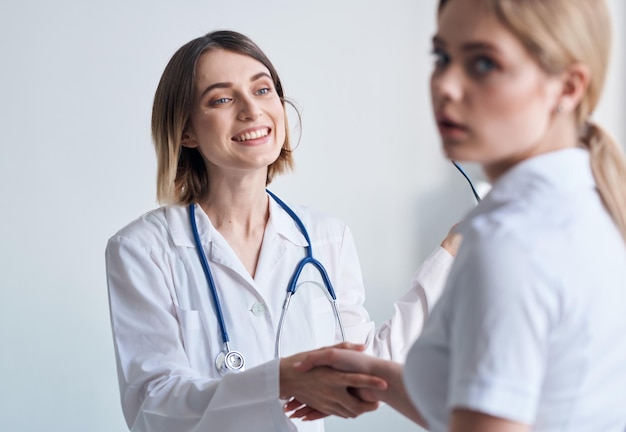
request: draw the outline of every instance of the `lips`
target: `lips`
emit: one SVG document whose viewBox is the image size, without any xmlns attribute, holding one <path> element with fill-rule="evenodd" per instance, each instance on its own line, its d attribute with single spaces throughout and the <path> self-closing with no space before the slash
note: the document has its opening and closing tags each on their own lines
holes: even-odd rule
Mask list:
<svg viewBox="0 0 626 432">
<path fill-rule="evenodd" d="M 465 126 L 458 122 L 454 120 L 450 117 L 446 115 L 442 114 L 438 114 L 436 117 L 437 124 L 442 127 L 449 128 L 467 129 Z"/>
<path fill-rule="evenodd" d="M 457 137 L 463 134 L 468 131 L 468 128 L 464 125 L 456 121 L 451 117 L 447 115 L 443 114 L 436 115 L 436 120 L 438 128 L 442 136 L 447 137 Z"/>
</svg>

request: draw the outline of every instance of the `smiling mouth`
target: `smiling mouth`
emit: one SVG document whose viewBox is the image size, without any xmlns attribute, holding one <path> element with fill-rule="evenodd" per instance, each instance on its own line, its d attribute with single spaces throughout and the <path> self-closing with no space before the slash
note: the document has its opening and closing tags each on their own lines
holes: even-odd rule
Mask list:
<svg viewBox="0 0 626 432">
<path fill-rule="evenodd" d="M 245 133 L 234 137 L 233 139 L 238 142 L 243 142 L 252 140 L 264 137 L 268 135 L 270 131 L 269 128 L 264 128 L 249 132 Z"/>
</svg>

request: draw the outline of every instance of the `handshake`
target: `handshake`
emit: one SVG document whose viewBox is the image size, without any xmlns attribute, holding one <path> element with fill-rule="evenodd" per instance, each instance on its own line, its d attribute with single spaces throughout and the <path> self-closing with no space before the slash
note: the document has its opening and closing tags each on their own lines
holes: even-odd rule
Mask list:
<svg viewBox="0 0 626 432">
<path fill-rule="evenodd" d="M 332 415 L 347 418 L 354 418 L 365 412 L 373 411 L 378 408 L 380 402 L 384 402 L 417 423 L 423 424 L 421 417 L 410 401 L 405 389 L 401 364 L 377 358 L 363 353 L 364 346 L 345 342 L 337 345 L 297 354 L 290 357 L 282 358 L 280 364 L 280 395 L 286 402 L 283 408 L 290 418 L 298 418 L 305 421 L 317 420 Z"/>
</svg>

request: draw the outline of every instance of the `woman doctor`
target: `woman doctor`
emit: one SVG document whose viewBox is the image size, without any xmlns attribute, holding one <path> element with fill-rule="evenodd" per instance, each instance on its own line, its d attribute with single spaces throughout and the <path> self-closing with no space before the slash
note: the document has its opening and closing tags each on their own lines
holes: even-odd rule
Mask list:
<svg viewBox="0 0 626 432">
<path fill-rule="evenodd" d="M 479 162 L 494 184 L 490 192 L 459 225 L 463 240 L 443 293 L 408 356 L 402 373 L 402 365 L 343 350 L 329 349 L 311 354 L 297 370 L 321 364 L 382 377 L 390 384 L 384 393 L 361 392 L 369 400 L 383 399 L 433 432 L 623 432 L 626 428 L 626 346 L 623 342 L 626 326 L 626 167 L 623 150 L 589 119 L 600 97 L 610 53 L 610 19 L 604 0 L 441 0 L 433 49 L 436 59 L 431 81 L 432 104 L 446 155 L 453 160 Z M 301 414 L 313 419 L 318 413 L 301 409 Z"/>
<path fill-rule="evenodd" d="M 412 341 L 417 337 L 428 309 L 438 299 L 460 237 L 450 234 L 415 274 L 411 290 L 395 304 L 394 316 L 377 330 L 363 306 L 364 291 L 356 250 L 347 225 L 307 207 L 288 206 L 265 190 L 273 177 L 291 168 L 292 159 L 282 86 L 276 71 L 265 55 L 248 37 L 231 31 L 217 31 L 190 41 L 175 53 L 166 67 L 155 94 L 151 127 L 158 160 L 158 200 L 165 205 L 140 217 L 111 237 L 105 252 L 111 316 L 123 412 L 132 431 L 167 432 L 235 430 L 240 431 L 323 431 L 323 422 L 292 421 L 283 414 L 283 401 L 293 399 L 328 413 L 350 418 L 375 408 L 378 404 L 357 399 L 348 387 L 373 389 L 386 385 L 382 380 L 365 375 L 351 375 L 323 367 L 300 373 L 291 366 L 302 359 L 303 352 L 344 340 L 364 344 L 368 353 L 402 362 Z M 284 315 L 285 294 L 298 264 L 311 252 L 326 270 L 309 263 L 295 279 L 297 291 Z M 330 303 L 328 286 L 333 286 L 337 309 Z"/>
</svg>

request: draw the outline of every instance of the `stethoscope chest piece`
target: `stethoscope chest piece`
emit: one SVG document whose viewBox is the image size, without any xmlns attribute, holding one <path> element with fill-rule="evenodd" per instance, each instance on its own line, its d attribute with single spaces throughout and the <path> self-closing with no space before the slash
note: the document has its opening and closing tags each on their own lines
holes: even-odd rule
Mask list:
<svg viewBox="0 0 626 432">
<path fill-rule="evenodd" d="M 241 372 L 245 370 L 245 360 L 243 356 L 240 352 L 236 351 L 223 351 L 218 354 L 216 361 L 216 366 L 220 374 L 224 375 L 230 373 L 234 373 Z"/>
</svg>

